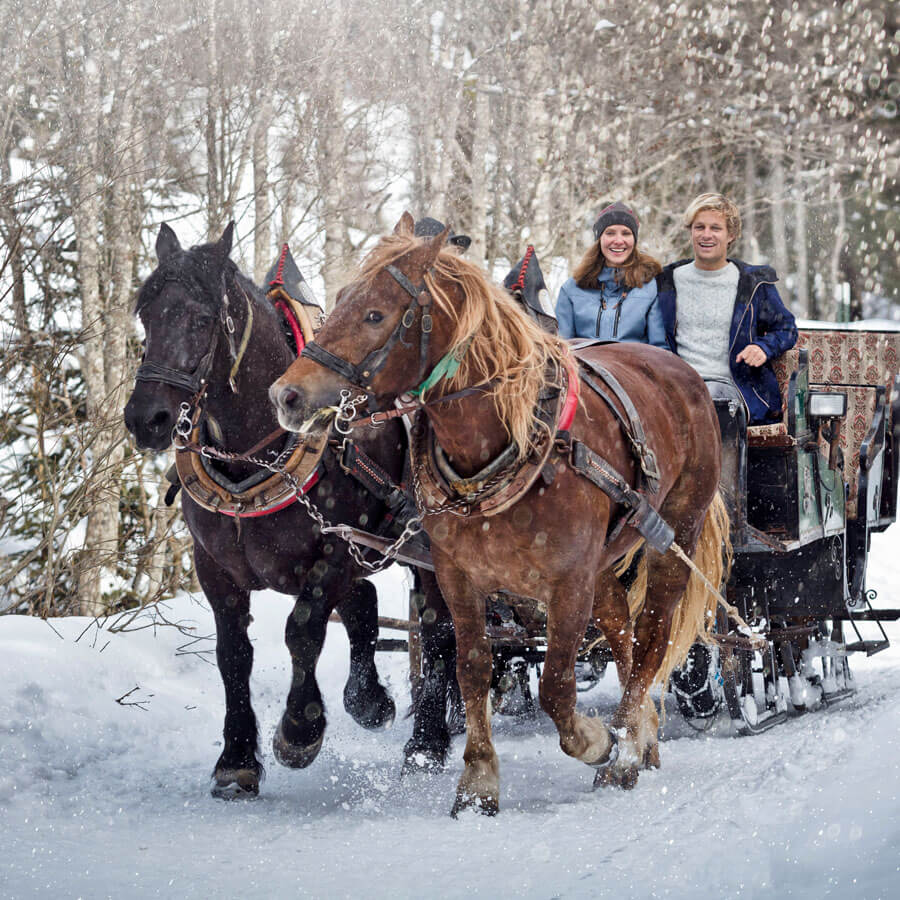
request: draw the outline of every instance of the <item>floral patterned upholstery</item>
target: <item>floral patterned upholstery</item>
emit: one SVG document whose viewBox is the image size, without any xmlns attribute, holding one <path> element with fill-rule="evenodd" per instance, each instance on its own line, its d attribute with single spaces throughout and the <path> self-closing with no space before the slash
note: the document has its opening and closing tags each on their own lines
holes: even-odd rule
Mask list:
<svg viewBox="0 0 900 900">
<path fill-rule="evenodd" d="M 794 442 L 787 430 L 787 391 L 791 374 L 797 369 L 800 349 L 807 349 L 810 387 L 828 392 L 844 392 L 847 396 L 848 406 L 846 418 L 842 422 L 839 442 L 844 458 L 844 476 L 849 486 L 847 518 L 856 517 L 860 447 L 873 420 L 877 398 L 877 386 L 885 385 L 890 399 L 893 383 L 900 367 L 900 332 L 857 331 L 830 329 L 800 330 L 798 345 L 772 362 L 782 394 L 784 412 L 781 424 L 748 427 L 748 442 L 752 447 L 787 446 Z"/>
</svg>

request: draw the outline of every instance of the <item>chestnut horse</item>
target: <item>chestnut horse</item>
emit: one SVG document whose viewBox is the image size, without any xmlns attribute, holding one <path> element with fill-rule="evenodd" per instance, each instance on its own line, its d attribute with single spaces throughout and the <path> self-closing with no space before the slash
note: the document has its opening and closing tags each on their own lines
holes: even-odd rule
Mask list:
<svg viewBox="0 0 900 900">
<path fill-rule="evenodd" d="M 547 651 L 540 683 L 540 705 L 555 722 L 563 751 L 597 769 L 595 784 L 635 785 L 640 766 L 659 766 L 657 712 L 648 690 L 655 681 L 663 685 L 695 640 L 709 629 L 716 598 L 672 551 L 660 552 L 645 543 L 645 596 L 634 621 L 626 592 L 612 568 L 640 543 L 636 519 L 621 525 L 622 506 L 574 468 L 574 441 L 595 451 L 632 486 L 640 484 L 637 461 L 624 435 L 621 407 L 584 388 L 568 432 L 559 434 L 536 414 L 542 392 L 573 389 L 575 361 L 567 343 L 540 330 L 478 267 L 444 248 L 445 234 L 428 241 L 413 238 L 409 214 L 404 214 L 392 236 L 384 237 L 364 261 L 356 280 L 342 291 L 339 303 L 316 340 L 269 390 L 284 428 L 322 428 L 323 409 L 334 405 L 349 382 L 368 391 L 383 408 L 430 373 L 427 404 L 417 418 L 418 443 L 435 441 L 461 481 L 472 478 L 474 497 L 490 483 L 490 461 L 511 450 L 522 466 L 550 439 L 552 448 L 539 478 L 506 510 L 479 516 L 472 496 L 422 509 L 439 583 L 451 612 L 457 636 L 457 674 L 466 708 L 467 742 L 453 813 L 469 805 L 491 814 L 499 809 L 498 765 L 490 730 L 491 646 L 485 634 L 485 598 L 496 590 L 541 603 L 547 609 Z M 721 448 L 714 408 L 702 378 L 675 354 L 644 345 L 622 343 L 598 346 L 579 352 L 584 360 L 601 363 L 626 390 L 658 459 L 658 482 L 646 498 L 673 530 L 675 541 L 714 585 L 721 584 L 727 517 L 717 492 Z M 575 661 L 586 628 L 591 622 L 602 630 L 614 655 L 624 695 L 609 725 L 576 712 Z M 422 505 L 422 453 L 412 460 Z"/>
<path fill-rule="evenodd" d="M 256 720 L 249 693 L 254 650 L 248 635 L 251 591 L 269 589 L 296 596 L 295 606 L 286 623 L 285 640 L 293 667 L 285 709 L 272 741 L 276 760 L 298 769 L 312 764 L 322 745 L 327 720 L 315 672 L 330 613 L 337 607 L 350 639 L 350 670 L 343 696 L 345 709 L 360 725 L 372 729 L 385 727 L 394 719 L 395 705 L 379 679 L 374 660 L 378 624 L 376 591 L 365 570 L 348 556 L 345 545 L 323 533 L 299 502 L 272 502 L 266 515 L 250 507 L 239 520 L 200 504 L 187 488 L 182 495 L 184 517 L 193 538 L 196 574 L 216 618 L 216 657 L 225 692 L 224 746 L 213 772 L 213 795 L 225 798 L 256 796 L 262 775 Z M 184 250 L 170 227 L 162 225 L 156 244 L 159 265 L 140 288 L 136 309 L 146 332 L 145 353 L 124 418 L 139 448 L 161 451 L 169 447 L 182 409 L 195 408 L 198 428 L 206 429 L 213 448 L 245 451 L 267 435 L 276 442 L 265 445 L 286 456 L 265 391 L 294 355 L 285 337 L 283 317 L 230 260 L 233 222 L 218 241 Z M 405 749 L 405 770 L 442 766 L 451 739 L 444 711 L 455 651 L 451 622 L 432 574 L 420 573 L 422 615 L 423 679 L 415 701 L 413 734 Z M 377 528 L 389 513 L 388 507 L 350 475 L 330 447 L 308 483 L 307 497 L 335 521 Z M 396 423 L 357 438 L 355 443 L 396 482 L 401 478 L 408 440 L 403 426 Z M 235 491 L 269 472 L 241 459 L 215 463 L 215 477 Z"/>
</svg>

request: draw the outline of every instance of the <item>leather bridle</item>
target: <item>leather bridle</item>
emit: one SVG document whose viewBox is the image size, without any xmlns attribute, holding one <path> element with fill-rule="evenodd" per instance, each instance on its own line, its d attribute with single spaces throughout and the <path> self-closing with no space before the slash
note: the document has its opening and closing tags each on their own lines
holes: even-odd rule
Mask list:
<svg viewBox="0 0 900 900">
<path fill-rule="evenodd" d="M 187 390 L 195 400 L 202 394 L 208 383 L 220 337 L 220 332 L 224 331 L 233 363 L 229 377 L 229 383 L 233 392 L 237 392 L 234 378 L 248 342 L 253 320 L 251 300 L 238 284 L 247 304 L 247 317 L 239 348 L 234 341 L 235 327 L 234 321 L 230 314 L 228 293 L 223 276 L 222 304 L 219 317 L 221 328 L 215 328 L 211 337 L 208 349 L 192 372 L 187 372 L 153 362 L 142 361 L 135 374 L 135 382 L 156 382 Z"/>
<path fill-rule="evenodd" d="M 310 359 L 370 394 L 373 379 L 386 365 L 390 353 L 399 340 L 406 346 L 411 346 L 406 339 L 416 320 L 417 314 L 421 308 L 420 326 L 419 369 L 419 381 L 423 380 L 428 361 L 430 335 L 433 329 L 431 310 L 433 299 L 423 279 L 421 285 L 417 286 L 403 273 L 393 265 L 387 265 L 385 269 L 412 299 L 399 322 L 384 344 L 372 351 L 358 364 L 354 364 L 330 352 L 314 341 L 307 343 L 300 355 Z"/>
</svg>

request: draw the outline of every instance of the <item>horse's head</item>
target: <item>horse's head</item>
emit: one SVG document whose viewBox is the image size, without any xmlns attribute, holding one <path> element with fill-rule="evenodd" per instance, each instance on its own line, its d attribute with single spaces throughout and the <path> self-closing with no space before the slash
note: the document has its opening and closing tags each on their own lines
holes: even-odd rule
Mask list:
<svg viewBox="0 0 900 900">
<path fill-rule="evenodd" d="M 137 372 L 135 386 L 124 411 L 125 423 L 140 449 L 164 450 L 169 446 L 182 403 L 191 403 L 210 377 L 223 329 L 234 326 L 224 305 L 226 268 L 232 243 L 234 223 L 230 223 L 218 242 L 184 250 L 173 230 L 162 224 L 156 243 L 158 266 L 140 288 L 135 310 L 143 325 L 145 334 L 143 361 Z"/>
<path fill-rule="evenodd" d="M 335 308 L 315 340 L 271 387 L 269 394 L 284 428 L 314 433 L 331 425 L 328 411 L 338 404 L 342 390 L 373 395 L 380 405 L 390 402 L 401 393 L 417 386 L 448 348 L 456 328 L 447 315 L 435 315 L 435 293 L 439 279 L 435 270 L 439 257 L 458 259 L 456 252 L 442 254 L 449 228 L 432 238 L 418 239 L 413 235 L 413 218 L 405 212 L 391 236 L 384 237 L 363 263 L 358 278 L 340 291 Z"/>
</svg>

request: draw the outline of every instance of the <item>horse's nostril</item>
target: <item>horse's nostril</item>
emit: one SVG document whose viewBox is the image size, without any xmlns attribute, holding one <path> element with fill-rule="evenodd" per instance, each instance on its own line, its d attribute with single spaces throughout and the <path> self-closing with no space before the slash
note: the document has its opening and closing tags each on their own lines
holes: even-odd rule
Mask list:
<svg viewBox="0 0 900 900">
<path fill-rule="evenodd" d="M 149 421 L 149 426 L 154 429 L 160 430 L 165 428 L 169 425 L 171 418 L 168 412 L 164 410 L 159 410 Z"/>
<path fill-rule="evenodd" d="M 299 404 L 300 396 L 298 392 L 290 388 L 286 388 L 282 391 L 281 398 L 282 405 L 287 409 L 294 410 Z"/>
</svg>

